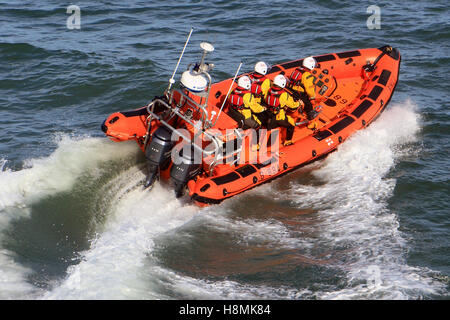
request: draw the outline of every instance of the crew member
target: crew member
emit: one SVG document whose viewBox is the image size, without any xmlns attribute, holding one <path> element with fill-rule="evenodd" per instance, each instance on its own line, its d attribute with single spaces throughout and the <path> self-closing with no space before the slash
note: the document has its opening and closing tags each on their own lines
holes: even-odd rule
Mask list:
<svg viewBox="0 0 450 320">
<path fill-rule="evenodd" d="M 268 67 L 266 63 L 262 61 L 260 61 L 255 64 L 254 73 L 249 74 L 249 77 L 252 83 L 251 86 L 251 92 L 255 98 L 258 103 L 261 103 L 266 95 L 271 86 L 271 80 L 265 77 L 268 71 Z M 254 114 L 259 120 L 263 126 L 267 126 L 269 118 L 267 111 L 262 112 Z"/>
<path fill-rule="evenodd" d="M 294 100 L 292 96 L 285 90 L 287 80 L 284 75 L 281 74 L 276 76 L 270 89 L 269 89 L 265 98 L 266 103 L 270 112 L 270 117 L 268 125 L 269 130 L 279 127 L 286 127 L 286 137 L 284 145 L 287 146 L 292 144 L 292 139 L 295 127 L 295 119 L 286 113 L 288 109 L 295 110 L 300 106 L 300 102 Z"/>
<path fill-rule="evenodd" d="M 309 120 L 313 120 L 318 114 L 314 109 L 312 104 L 315 99 L 315 93 L 314 76 L 310 73 L 316 66 L 316 60 L 312 57 L 308 57 L 303 60 L 302 67 L 296 68 L 290 76 L 290 83 L 291 89 L 297 92 L 300 98 L 304 104 L 304 112 Z"/>
<path fill-rule="evenodd" d="M 251 88 L 251 79 L 247 76 L 241 76 L 238 81 L 238 85 L 235 89 L 230 95 L 229 99 L 230 107 L 230 116 L 239 123 L 239 124 L 244 130 L 250 128 L 256 129 L 260 127 L 261 123 L 259 119 L 254 115 L 262 112 L 267 109 L 261 105 L 253 95 L 250 90 Z"/>
<path fill-rule="evenodd" d="M 259 149 L 259 129 L 261 126 L 261 122 L 256 115 L 266 111 L 265 107 L 261 105 L 251 92 L 251 79 L 247 76 L 241 76 L 238 81 L 238 85 L 229 97 L 230 109 L 229 114 L 234 120 L 238 122 L 239 127 L 245 130 L 250 128 L 257 130 L 255 148 Z"/>
<path fill-rule="evenodd" d="M 270 79 L 265 77 L 268 71 L 268 67 L 266 63 L 262 61 L 260 61 L 255 64 L 254 73 L 248 75 L 252 83 L 251 88 L 251 92 L 255 97 L 260 99 L 265 96 L 270 88 L 271 84 Z"/>
</svg>

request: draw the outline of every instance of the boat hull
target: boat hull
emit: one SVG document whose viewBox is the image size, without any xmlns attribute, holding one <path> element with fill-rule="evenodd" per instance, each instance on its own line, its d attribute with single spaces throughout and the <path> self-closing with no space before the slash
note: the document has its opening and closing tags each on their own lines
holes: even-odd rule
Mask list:
<svg viewBox="0 0 450 320">
<path fill-rule="evenodd" d="M 315 56 L 318 66 L 312 71 L 315 78 L 317 100 L 322 110 L 315 120 L 316 128 L 312 129 L 303 124 L 295 128 L 293 140 L 294 144 L 283 147 L 284 129 L 278 130 L 276 148 L 269 142 L 267 149 L 265 139 L 262 150 L 256 152 L 256 156 L 249 155 L 249 147 L 239 163 L 218 165 L 208 174 L 199 175 L 187 183 L 190 197 L 198 205 L 203 206 L 218 203 L 252 188 L 326 156 L 357 131 L 365 128 L 377 118 L 386 107 L 391 99 L 398 81 L 401 58 L 397 49 L 387 46 L 379 48 L 365 49 Z M 142 133 L 147 131 L 145 107 L 121 117 L 129 116 L 131 128 L 127 134 L 123 133 L 124 123 L 120 124 L 123 139 L 118 138 L 113 124 L 107 124 L 118 115 L 111 115 L 103 125 L 103 131 L 115 141 L 135 139 L 143 150 L 146 149 Z M 219 112 L 225 95 L 233 79 L 227 79 L 212 86 L 209 102 L 212 111 Z M 295 68 L 301 66 L 303 59 L 278 64 L 272 67 L 267 77 L 272 80 L 280 73 L 289 76 Z M 233 129 L 237 127 L 236 122 L 224 112 L 214 128 L 220 130 Z M 304 120 L 302 113 L 290 115 L 298 120 Z M 163 176 L 170 176 L 166 171 Z M 266 137 L 270 135 L 270 130 Z"/>
</svg>

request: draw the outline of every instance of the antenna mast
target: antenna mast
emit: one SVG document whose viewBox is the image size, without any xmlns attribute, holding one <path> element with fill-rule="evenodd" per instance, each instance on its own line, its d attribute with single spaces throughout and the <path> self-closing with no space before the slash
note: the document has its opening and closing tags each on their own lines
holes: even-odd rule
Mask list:
<svg viewBox="0 0 450 320">
<path fill-rule="evenodd" d="M 190 32 L 187 39 L 183 49 L 179 58 L 176 66 L 171 78 L 170 77 L 169 84 L 167 90 L 168 92 L 171 88 L 171 87 L 175 82 L 174 78 L 180 63 L 191 36 L 193 31 L 193 28 L 191 28 Z"/>
</svg>

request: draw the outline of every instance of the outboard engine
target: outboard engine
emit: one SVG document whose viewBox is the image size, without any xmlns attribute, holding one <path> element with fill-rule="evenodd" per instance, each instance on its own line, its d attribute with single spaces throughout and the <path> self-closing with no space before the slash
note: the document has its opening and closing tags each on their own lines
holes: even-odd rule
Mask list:
<svg viewBox="0 0 450 320">
<path fill-rule="evenodd" d="M 159 168 L 163 169 L 167 169 L 168 165 L 170 164 L 171 150 L 176 142 L 171 140 L 172 133 L 167 128 L 163 127 L 159 127 L 153 134 L 151 141 L 147 146 L 145 152 L 147 162 L 148 174 L 146 180 L 144 184 L 144 188 L 152 186 L 156 180 L 158 176 Z"/>
<path fill-rule="evenodd" d="M 175 186 L 175 192 L 177 198 L 183 196 L 185 185 L 186 187 L 187 182 L 199 174 L 201 170 L 201 155 L 191 144 L 190 152 L 187 146 L 183 147 L 179 153 L 179 164 L 174 164 L 171 169 L 170 175 L 174 182 Z"/>
</svg>

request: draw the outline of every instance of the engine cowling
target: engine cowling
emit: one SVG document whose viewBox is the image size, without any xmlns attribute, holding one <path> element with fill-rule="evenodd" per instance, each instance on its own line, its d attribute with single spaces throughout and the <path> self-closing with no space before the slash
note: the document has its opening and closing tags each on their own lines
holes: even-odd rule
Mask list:
<svg viewBox="0 0 450 320">
<path fill-rule="evenodd" d="M 167 169 L 170 164 L 171 159 L 171 151 L 175 144 L 175 141 L 172 141 L 172 134 L 167 128 L 163 127 L 159 127 L 153 134 L 151 141 L 147 145 L 145 151 L 148 173 L 144 186 L 146 188 L 152 186 L 158 177 L 160 167 L 162 170 Z"/>
<path fill-rule="evenodd" d="M 187 146 L 184 146 L 179 153 L 179 157 L 177 163 L 172 166 L 170 173 L 171 178 L 175 184 L 175 188 L 176 198 L 180 197 L 184 194 L 184 190 L 189 180 L 193 179 L 200 173 L 201 169 L 201 153 L 198 151 L 191 145 L 191 147 Z"/>
</svg>

